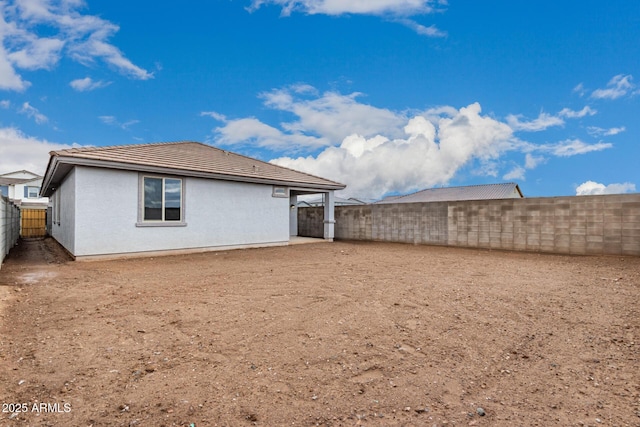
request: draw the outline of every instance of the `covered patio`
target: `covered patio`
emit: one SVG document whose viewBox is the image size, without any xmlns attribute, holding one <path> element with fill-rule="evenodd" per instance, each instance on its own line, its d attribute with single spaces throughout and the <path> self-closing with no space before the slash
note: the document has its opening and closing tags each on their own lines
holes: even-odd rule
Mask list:
<svg viewBox="0 0 640 427">
<path fill-rule="evenodd" d="M 322 190 L 307 188 L 289 188 L 290 208 L 290 243 L 292 242 L 293 238 L 298 236 L 298 196 L 322 193 L 323 201 L 323 210 L 324 214 L 323 225 L 323 239 L 327 241 L 333 241 L 335 229 L 335 199 L 334 190 Z"/>
</svg>

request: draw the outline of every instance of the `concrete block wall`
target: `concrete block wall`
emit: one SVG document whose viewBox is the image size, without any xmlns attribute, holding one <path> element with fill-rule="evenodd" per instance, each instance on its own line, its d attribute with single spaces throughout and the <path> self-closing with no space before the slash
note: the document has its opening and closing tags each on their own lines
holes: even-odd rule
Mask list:
<svg viewBox="0 0 640 427">
<path fill-rule="evenodd" d="M 17 243 L 20 231 L 20 209 L 3 196 L 0 196 L 0 266 L 11 248 Z"/>
<path fill-rule="evenodd" d="M 308 207 L 304 208 L 298 207 L 298 235 L 301 236 L 308 237 L 323 238 L 324 228 L 323 222 L 324 220 L 324 214 L 323 207 Z M 336 218 L 336 235 L 339 222 Z M 336 209 L 336 215 L 338 215 L 338 210 Z"/>
<path fill-rule="evenodd" d="M 335 212 L 335 218 L 336 222 L 335 231 L 335 239 L 369 240 L 373 240 L 373 220 L 370 205 L 363 205 L 361 206 L 347 206 L 339 207 Z"/>
<path fill-rule="evenodd" d="M 390 204 L 336 207 L 336 239 L 365 240 L 429 244 L 571 254 L 607 254 L 640 255 L 640 194 L 581 196 L 425 203 Z M 299 235 L 322 237 L 322 208 L 300 208 L 299 213 Z"/>
<path fill-rule="evenodd" d="M 617 195 L 516 199 L 483 201 L 450 202 L 448 215 L 449 245 L 456 246 L 494 248 L 514 250 L 575 254 L 617 254 L 640 255 L 640 220 L 640 193 L 629 195 Z"/>
<path fill-rule="evenodd" d="M 366 240 L 386 241 L 419 244 L 437 244 L 446 245 L 448 241 L 447 210 L 447 203 L 433 203 L 389 204 L 370 205 L 372 226 L 371 238 Z"/>
<path fill-rule="evenodd" d="M 622 242 L 622 254 L 640 254 L 640 196 L 639 199 L 634 202 L 622 203 L 622 228 L 621 232 Z M 611 234 L 612 239 L 616 237 L 615 232 Z"/>
</svg>

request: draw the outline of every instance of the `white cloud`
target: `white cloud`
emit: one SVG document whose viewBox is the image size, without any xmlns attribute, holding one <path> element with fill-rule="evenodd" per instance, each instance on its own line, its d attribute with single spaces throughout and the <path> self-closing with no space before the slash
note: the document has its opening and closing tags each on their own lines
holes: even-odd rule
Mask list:
<svg viewBox="0 0 640 427">
<path fill-rule="evenodd" d="M 546 161 L 549 156 L 568 157 L 611 148 L 612 144 L 601 142 L 591 144 L 575 139 L 543 144 L 536 144 L 521 140 L 514 135 L 515 130 L 508 123 L 483 114 L 478 102 L 459 109 L 449 106 L 442 106 L 415 113 L 409 118 L 405 112 L 396 112 L 361 103 L 362 94 L 343 95 L 335 92 L 319 93 L 313 86 L 297 85 L 260 94 L 265 105 L 282 113 L 290 113 L 293 119 L 276 125 L 267 124 L 254 117 L 231 119 L 215 111 L 204 111 L 199 114 L 222 122 L 214 131 L 212 142 L 224 146 L 243 145 L 288 151 L 288 156 L 275 159 L 274 163 L 322 176 L 347 184 L 346 195 L 375 198 L 390 192 L 406 192 L 447 183 L 465 167 L 473 174 L 487 176 L 503 176 L 510 179 L 524 179 L 525 172 Z M 525 155 L 524 164 L 515 166 L 506 173 L 501 170 L 505 165 L 504 156 L 510 152 L 518 152 Z M 314 155 L 304 156 L 315 151 Z"/>
<path fill-rule="evenodd" d="M 390 137 L 401 137 L 403 133 L 402 129 L 407 119 L 404 115 L 358 102 L 359 93 L 344 95 L 333 92 L 327 92 L 318 97 L 315 88 L 307 85 L 297 85 L 260 94 L 266 106 L 279 111 L 291 113 L 295 116 L 294 120 L 280 124 L 281 130 L 261 122 L 255 118 L 247 118 L 228 120 L 224 115 L 213 112 L 203 112 L 200 116 L 208 116 L 223 122 L 224 126 L 219 127 L 214 130 L 216 141 L 223 144 L 235 144 L 256 143 L 261 147 L 282 148 L 288 146 L 292 149 L 306 147 L 319 147 L 338 143 L 351 134 L 357 134 L 368 137 L 378 134 L 384 134 Z"/>
<path fill-rule="evenodd" d="M 587 105 L 577 112 L 568 108 L 564 108 L 555 115 L 543 112 L 541 112 L 537 118 L 532 120 L 522 120 L 523 115 L 508 115 L 506 119 L 508 123 L 514 131 L 519 131 L 536 132 L 543 131 L 551 127 L 558 126 L 562 126 L 566 123 L 563 118 L 572 119 L 595 115 L 598 112 Z"/>
<path fill-rule="evenodd" d="M 355 134 L 344 139 L 340 146 L 330 146 L 316 156 L 294 158 L 284 157 L 272 161 L 274 163 L 330 178 L 348 184 L 347 194 L 375 198 L 392 191 L 405 192 L 447 183 L 460 169 L 474 161 L 487 165 L 515 146 L 512 132 L 508 125 L 482 115 L 480 105 L 475 103 L 456 111 L 455 115 L 444 114 L 435 119 L 431 110 L 431 121 L 420 115 L 410 119 L 404 129 L 406 138 L 392 139 L 379 135 L 368 138 Z"/>
<path fill-rule="evenodd" d="M 296 95 L 308 94 L 315 95 L 310 86 L 297 86 L 292 88 L 280 89 L 261 94 L 266 106 L 282 111 L 293 113 L 298 119 L 294 121 L 281 124 L 283 128 L 291 132 L 307 132 L 325 136 L 333 141 L 340 141 L 349 135 L 354 133 L 369 136 L 384 132 L 393 136 L 402 136 L 402 128 L 406 122 L 406 117 L 386 109 L 378 108 L 356 101 L 362 94 L 356 92 L 348 95 L 344 95 L 334 92 L 326 92 L 322 96 L 311 99 L 304 99 Z M 304 87 L 304 92 L 300 92 L 300 87 Z"/>
<path fill-rule="evenodd" d="M 93 64 L 96 59 L 100 59 L 129 77 L 143 80 L 153 78 L 152 74 L 134 64 L 124 56 L 122 52 L 107 41 L 120 29 L 117 25 L 96 16 L 84 15 L 78 11 L 86 4 L 80 0 L 10 0 L 0 2 L 0 89 L 23 91 L 31 84 L 24 80 L 17 70 L 51 69 L 58 64 L 61 58 L 65 55 L 84 64 Z"/>
<path fill-rule="evenodd" d="M 307 135 L 300 133 L 283 132 L 254 118 L 242 118 L 244 119 L 229 120 L 221 127 L 215 129 L 216 136 L 215 139 L 217 143 L 224 145 L 238 145 L 249 144 L 260 147 L 264 147 L 272 149 L 296 149 L 296 147 L 301 147 L 314 148 L 329 145 L 330 141 L 326 139 Z"/>
<path fill-rule="evenodd" d="M 113 116 L 99 116 L 98 118 L 104 123 L 109 125 L 117 123 L 116 122 L 116 118 Z"/>
<path fill-rule="evenodd" d="M 30 86 L 30 82 L 23 80 L 19 74 L 18 75 L 8 58 L 7 52 L 2 45 L 2 35 L 0 32 L 0 89 L 8 90 L 23 91 Z M 2 17 L 0 14 L 0 26 L 2 23 Z"/>
<path fill-rule="evenodd" d="M 418 34 L 430 37 L 446 37 L 447 33 L 438 29 L 435 25 L 427 26 L 422 25 L 413 20 L 404 18 L 406 19 L 399 19 L 396 21 L 413 30 Z"/>
<path fill-rule="evenodd" d="M 321 0 L 252 0 L 251 6 L 247 8 L 251 13 L 264 5 L 274 5 L 282 8 L 282 16 L 288 16 L 295 12 L 303 13 L 312 15 L 317 14 L 336 16 L 347 14 L 358 14 L 379 16 L 389 18 L 410 28 L 419 34 L 431 37 L 444 37 L 446 33 L 438 29 L 434 25 L 427 27 L 416 22 L 407 17 L 433 13 L 440 10 L 442 6 L 446 5 L 446 1 L 441 0 Z"/>
<path fill-rule="evenodd" d="M 123 74 L 135 79 L 144 80 L 153 78 L 153 74 L 137 66 L 127 59 L 118 48 L 100 39 L 94 39 L 90 38 L 88 41 L 78 44 L 75 48 L 71 49 L 71 56 L 80 62 L 86 64 L 92 64 L 95 58 L 100 58 L 104 61 L 113 66 Z"/>
<path fill-rule="evenodd" d="M 569 139 L 558 143 L 538 145 L 531 147 L 531 151 L 538 151 L 551 154 L 560 157 L 568 157 L 576 155 L 585 154 L 590 152 L 601 151 L 612 147 L 613 145 L 610 143 L 599 142 L 594 144 L 589 144 L 577 139 Z"/>
<path fill-rule="evenodd" d="M 582 110 L 578 111 L 570 110 L 572 109 L 566 108 L 562 109 L 558 114 L 560 117 L 573 118 L 582 118 L 588 115 L 591 116 L 597 114 L 597 110 L 593 109 L 586 105 Z"/>
<path fill-rule="evenodd" d="M 55 150 L 67 149 L 77 145 L 69 145 L 54 143 L 27 136 L 15 128 L 10 127 L 0 128 L 0 157 L 2 161 L 0 165 L 2 169 L 0 173 L 6 173 L 18 170 L 28 170 L 41 175 L 45 172 L 49 157 L 49 152 Z"/>
<path fill-rule="evenodd" d="M 282 8 L 283 15 L 288 15 L 294 12 L 299 12 L 311 14 L 325 14 L 329 15 L 358 14 L 381 15 L 390 14 L 404 16 L 409 16 L 432 13 L 434 10 L 433 4 L 437 3 L 432 0 L 252 0 L 249 10 L 254 10 L 259 8 L 263 5 L 273 4 Z"/>
<path fill-rule="evenodd" d="M 43 114 L 40 113 L 39 110 L 32 106 L 26 101 L 18 112 L 27 116 L 34 119 L 37 124 L 42 124 L 48 122 L 48 118 Z"/>
<path fill-rule="evenodd" d="M 521 166 L 516 166 L 509 172 L 503 176 L 503 179 L 508 181 L 515 180 L 524 180 L 525 178 L 525 170 L 526 169 Z"/>
<path fill-rule="evenodd" d="M 546 162 L 546 158 L 543 156 L 536 156 L 530 153 L 526 153 L 525 158 L 525 162 L 524 166 L 518 165 L 514 166 L 510 171 L 503 175 L 503 180 L 526 180 L 526 171 L 529 170 L 534 169 L 540 164 Z M 542 147 L 537 147 L 535 148 L 539 149 Z"/>
<path fill-rule="evenodd" d="M 614 194 L 618 194 L 636 192 L 636 188 L 635 184 L 627 182 L 625 183 L 616 183 L 607 185 L 591 181 L 586 181 L 578 186 L 576 189 L 576 195 L 591 195 Z"/>
<path fill-rule="evenodd" d="M 120 127 L 123 129 L 128 130 L 129 127 L 135 124 L 140 123 L 140 121 L 138 120 L 133 119 L 120 124 Z"/>
<path fill-rule="evenodd" d="M 130 120 L 123 123 L 119 122 L 116 118 L 115 116 L 99 116 L 98 118 L 104 123 L 111 126 L 118 127 L 124 130 L 128 130 L 130 126 L 131 126 L 140 122 L 139 120 Z"/>
<path fill-rule="evenodd" d="M 579 83 L 578 85 L 574 87 L 572 91 L 582 97 L 583 96 L 586 94 L 586 90 L 584 87 L 583 83 Z"/>
<path fill-rule="evenodd" d="M 13 51 L 8 54 L 9 61 L 20 68 L 29 70 L 40 69 L 51 69 L 58 61 L 60 57 L 60 52 L 65 44 L 62 40 L 55 38 L 39 38 L 30 34 L 24 34 L 24 38 L 28 39 L 28 44 L 22 49 Z"/>
<path fill-rule="evenodd" d="M 545 162 L 546 158 L 542 156 L 535 156 L 530 153 L 527 153 L 525 157 L 525 168 L 528 169 L 534 169 L 540 164 Z"/>
<path fill-rule="evenodd" d="M 10 107 L 11 103 L 9 100 L 3 100 L 1 101 L 0 102 L 0 108 L 7 109 Z"/>
<path fill-rule="evenodd" d="M 534 132 L 541 131 L 553 126 L 561 126 L 565 124 L 564 120 L 559 117 L 554 116 L 547 113 L 541 112 L 538 117 L 539 118 L 529 121 L 521 121 L 521 115 L 511 115 L 507 116 L 507 122 L 514 131 L 525 131 Z"/>
<path fill-rule="evenodd" d="M 543 112 L 539 114 L 538 118 L 529 121 L 521 120 L 523 116 L 521 115 L 508 115 L 506 119 L 508 123 L 514 131 L 522 131 L 535 132 L 542 131 L 554 126 L 562 126 L 566 123 L 563 118 L 571 119 L 580 118 L 597 114 L 597 111 L 588 106 L 584 106 L 580 111 L 575 111 L 568 108 L 563 108 L 557 115 L 553 115 Z"/>
<path fill-rule="evenodd" d="M 210 117 L 218 121 L 223 122 L 227 122 L 227 119 L 225 115 L 212 111 L 205 111 L 200 113 L 201 118 L 202 117 Z"/>
<path fill-rule="evenodd" d="M 620 127 L 615 127 L 607 129 L 593 126 L 587 128 L 587 131 L 590 135 L 598 137 L 599 136 L 611 136 L 616 135 L 627 130 L 624 126 Z"/>
<path fill-rule="evenodd" d="M 91 91 L 96 89 L 105 87 L 111 84 L 111 82 L 105 82 L 101 80 L 97 81 L 92 80 L 90 77 L 86 77 L 82 79 L 77 79 L 70 82 L 69 85 L 75 90 L 81 92 L 87 91 Z"/>
<path fill-rule="evenodd" d="M 620 74 L 613 77 L 608 83 L 606 89 L 598 89 L 592 92 L 591 97 L 598 99 L 616 99 L 625 96 L 635 88 L 635 86 L 632 82 L 632 75 L 624 75 Z"/>
</svg>

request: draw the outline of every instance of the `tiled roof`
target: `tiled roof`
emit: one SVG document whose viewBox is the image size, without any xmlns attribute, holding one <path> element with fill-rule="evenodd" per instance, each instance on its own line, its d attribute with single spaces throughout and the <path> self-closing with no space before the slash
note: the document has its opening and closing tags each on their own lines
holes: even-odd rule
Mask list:
<svg viewBox="0 0 640 427">
<path fill-rule="evenodd" d="M 518 185 L 514 183 L 503 183 L 499 184 L 477 185 L 471 186 L 451 187 L 427 189 L 403 196 L 392 196 L 379 201 L 380 204 L 393 203 L 439 202 L 444 201 L 478 200 L 491 199 L 519 198 L 523 197 Z"/>
<path fill-rule="evenodd" d="M 51 158 L 45 179 L 49 185 L 48 174 L 54 157 L 69 164 L 83 160 L 94 161 L 103 167 L 116 167 L 120 169 L 130 166 L 130 170 L 144 170 L 150 167 L 161 168 L 174 171 L 184 171 L 185 175 L 209 176 L 220 179 L 242 181 L 275 183 L 332 189 L 343 189 L 344 185 L 336 182 L 234 153 L 197 142 L 184 141 L 180 142 L 157 143 L 101 147 L 75 148 L 50 152 Z"/>
</svg>

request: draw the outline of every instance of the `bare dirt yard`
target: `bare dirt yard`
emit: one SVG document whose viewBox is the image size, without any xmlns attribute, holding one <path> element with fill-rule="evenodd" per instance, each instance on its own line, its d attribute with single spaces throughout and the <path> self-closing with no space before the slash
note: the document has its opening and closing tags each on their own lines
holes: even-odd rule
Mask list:
<svg viewBox="0 0 640 427">
<path fill-rule="evenodd" d="M 112 261 L 70 262 L 51 239 L 19 243 L 0 270 L 0 393 L 2 426 L 357 426 L 640 426 L 640 257 L 577 257 L 380 243 L 342 242 Z"/>
</svg>

